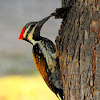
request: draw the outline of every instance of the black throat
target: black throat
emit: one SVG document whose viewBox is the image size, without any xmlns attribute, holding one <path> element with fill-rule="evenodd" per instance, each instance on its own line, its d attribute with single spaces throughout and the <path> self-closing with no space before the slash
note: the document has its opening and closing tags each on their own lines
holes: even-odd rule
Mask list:
<svg viewBox="0 0 100 100">
<path fill-rule="evenodd" d="M 39 35 L 41 34 L 33 34 L 33 40 L 38 41 L 42 39 L 43 38 Z"/>
</svg>

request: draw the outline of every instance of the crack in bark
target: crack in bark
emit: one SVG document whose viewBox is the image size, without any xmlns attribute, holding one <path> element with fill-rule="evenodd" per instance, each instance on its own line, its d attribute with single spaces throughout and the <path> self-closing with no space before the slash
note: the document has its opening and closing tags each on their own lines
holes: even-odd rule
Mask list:
<svg viewBox="0 0 100 100">
<path fill-rule="evenodd" d="M 91 86 L 92 98 L 94 95 L 94 83 L 95 79 L 96 67 L 96 45 L 94 45 L 93 48 L 93 70 L 92 83 L 89 85 Z"/>
<path fill-rule="evenodd" d="M 100 21 L 99 24 L 99 30 L 97 39 L 97 43 L 99 43 L 100 41 Z"/>
<path fill-rule="evenodd" d="M 79 50 L 79 57 L 78 61 L 79 63 L 79 67 L 78 71 L 79 71 L 78 73 L 80 73 L 80 68 L 81 67 L 80 64 L 80 60 L 81 54 L 80 56 L 81 52 L 81 45 L 80 43 Z M 80 76 L 80 85 L 81 83 L 81 74 Z M 78 90 L 80 91 L 80 95 L 81 95 L 81 91 L 80 90 L 82 89 Z"/>
</svg>

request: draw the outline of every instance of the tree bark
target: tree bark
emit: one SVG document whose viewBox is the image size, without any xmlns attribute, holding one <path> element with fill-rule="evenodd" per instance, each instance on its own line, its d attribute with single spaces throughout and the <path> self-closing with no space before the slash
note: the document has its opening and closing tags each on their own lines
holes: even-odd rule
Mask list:
<svg viewBox="0 0 100 100">
<path fill-rule="evenodd" d="M 100 0 L 62 0 L 62 7 L 66 7 L 69 5 L 71 5 L 71 9 L 70 10 L 67 14 L 67 18 L 63 18 L 63 22 L 62 23 L 61 28 L 59 31 L 59 37 L 58 35 L 56 41 L 57 51 L 58 55 L 61 69 L 63 82 L 64 98 L 64 100 L 100 100 Z"/>
</svg>

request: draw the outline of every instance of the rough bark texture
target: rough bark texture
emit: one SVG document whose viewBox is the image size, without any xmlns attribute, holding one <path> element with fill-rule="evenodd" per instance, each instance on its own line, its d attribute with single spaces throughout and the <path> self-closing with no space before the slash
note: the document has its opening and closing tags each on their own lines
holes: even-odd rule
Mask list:
<svg viewBox="0 0 100 100">
<path fill-rule="evenodd" d="M 75 1 L 72 3 L 72 7 L 71 9 L 67 15 L 67 18 L 64 18 L 63 21 L 61 28 L 59 32 L 59 36 L 57 37 L 56 42 L 58 53 L 60 63 L 62 74 L 63 82 L 64 96 L 64 100 L 100 100 L 100 0 L 62 0 L 62 7 L 66 7 L 69 5 L 68 2 L 69 1 Z"/>
</svg>

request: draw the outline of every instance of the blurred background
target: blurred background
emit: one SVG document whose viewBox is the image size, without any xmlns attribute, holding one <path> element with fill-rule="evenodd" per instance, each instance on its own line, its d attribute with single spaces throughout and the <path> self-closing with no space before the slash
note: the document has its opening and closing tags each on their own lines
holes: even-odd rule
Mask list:
<svg viewBox="0 0 100 100">
<path fill-rule="evenodd" d="M 50 99 L 54 100 L 58 100 L 56 97 L 47 86 L 41 77 L 34 64 L 33 58 L 32 55 L 32 45 L 24 41 L 18 40 L 18 38 L 22 29 L 25 24 L 31 21 L 38 21 L 49 15 L 53 12 L 54 12 L 56 8 L 60 8 L 61 6 L 61 0 L 0 0 L 0 100 L 50 100 Z M 55 38 L 58 34 L 58 32 L 61 22 L 61 20 L 55 19 L 53 17 L 49 19 L 49 20 L 43 27 L 41 31 L 41 35 L 46 37 L 50 39 L 54 42 L 55 42 Z"/>
</svg>

